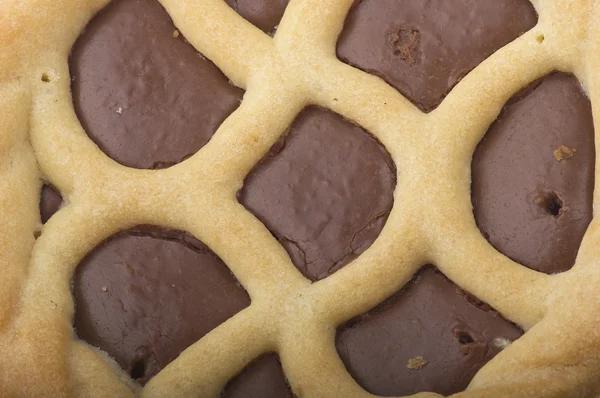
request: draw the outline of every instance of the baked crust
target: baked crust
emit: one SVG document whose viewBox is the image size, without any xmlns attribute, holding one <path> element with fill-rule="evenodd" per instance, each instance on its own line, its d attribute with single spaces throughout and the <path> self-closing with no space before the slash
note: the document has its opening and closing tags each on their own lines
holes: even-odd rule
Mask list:
<svg viewBox="0 0 600 398">
<path fill-rule="evenodd" d="M 425 115 L 384 81 L 337 61 L 335 43 L 353 0 L 292 0 L 273 40 L 243 19 L 220 0 L 160 0 L 186 38 L 238 86 L 248 90 L 240 107 L 224 122 L 210 142 L 191 158 L 169 169 L 148 171 L 126 168 L 107 157 L 86 135 L 73 111 L 67 55 L 85 25 L 109 0 L 3 0 L 0 5 L 0 248 L 0 395 L 9 397 L 66 396 L 217 397 L 227 381 L 253 359 L 270 350 L 278 352 L 291 387 L 299 397 L 371 397 L 348 374 L 334 347 L 336 326 L 376 306 L 403 286 L 424 262 L 432 262 L 452 280 L 528 331 L 480 370 L 462 397 L 589 397 L 600 395 L 600 302 L 597 291 L 600 281 L 600 232 L 594 219 L 584 237 L 575 266 L 563 274 L 546 275 L 516 264 L 495 250 L 481 235 L 475 223 L 470 200 L 470 164 L 473 150 L 506 101 L 518 90 L 555 69 L 572 73 L 581 81 L 592 102 L 594 118 L 600 117 L 596 104 L 600 99 L 600 3 L 592 0 L 533 0 L 539 16 L 538 25 L 485 60 L 459 83 L 436 110 Z M 154 224 L 191 232 L 223 259 L 252 298 L 252 304 L 184 351 L 140 391 L 108 356 L 76 339 L 71 323 L 74 307 L 69 285 L 76 265 L 92 249 L 111 234 L 140 224 Z M 327 107 L 368 129 L 387 148 L 399 171 L 394 207 L 379 238 L 363 255 L 330 277 L 312 284 L 303 277 L 265 227 L 238 203 L 235 196 L 247 174 L 308 103 Z M 40 226 L 37 210 L 41 177 L 59 188 L 67 204 L 44 226 L 37 241 L 33 235 Z M 600 188 L 596 185 L 594 205 L 599 206 Z"/>
</svg>

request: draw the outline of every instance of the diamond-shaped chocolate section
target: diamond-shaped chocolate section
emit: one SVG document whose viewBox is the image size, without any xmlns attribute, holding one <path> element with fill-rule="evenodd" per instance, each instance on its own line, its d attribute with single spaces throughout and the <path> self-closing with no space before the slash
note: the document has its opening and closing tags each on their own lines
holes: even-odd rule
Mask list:
<svg viewBox="0 0 600 398">
<path fill-rule="evenodd" d="M 425 391 L 448 395 L 464 390 L 478 370 L 510 343 L 521 336 L 522 331 L 490 308 L 463 291 L 432 267 L 425 267 L 404 288 L 374 309 L 339 328 L 336 341 L 337 350 L 348 371 L 362 387 L 373 394 L 385 396 L 403 396 Z"/>
<path fill-rule="evenodd" d="M 472 197 L 475 219 L 482 233 L 494 247 L 515 261 L 530 268 L 547 273 L 565 271 L 573 266 L 583 236 L 592 218 L 595 161 L 594 130 L 590 102 L 573 77 L 562 73 L 555 73 L 533 83 L 508 102 L 477 147 L 472 161 Z"/>
<path fill-rule="evenodd" d="M 42 187 L 39 208 L 42 223 L 46 223 L 50 217 L 58 211 L 62 204 L 63 200 L 61 195 L 55 188 L 45 183 Z"/>
<path fill-rule="evenodd" d="M 118 0 L 111 3 L 90 22 L 73 47 L 70 59 L 73 99 L 75 110 L 87 134 L 107 155 L 123 165 L 142 169 L 163 168 L 180 162 L 193 154 L 207 143 L 220 125 L 239 105 L 244 91 L 233 86 L 217 67 L 194 49 L 176 28 L 167 13 L 157 1 Z"/>
<path fill-rule="evenodd" d="M 379 76 L 398 90 L 423 111 L 428 112 L 437 107 L 455 84 L 470 71 L 491 54 L 533 27 L 537 21 L 537 14 L 528 0 L 438 0 L 426 1 L 404 0 L 358 0 L 350 11 L 338 42 L 337 53 L 340 60 L 365 71 Z"/>
<path fill-rule="evenodd" d="M 250 299 L 223 262 L 201 242 L 186 233 L 154 227 L 143 226 L 114 235 L 100 245 L 80 262 L 74 276 L 74 297 L 76 310 L 74 324 L 77 335 L 88 343 L 105 351 L 119 363 L 132 378 L 143 384 L 176 358 L 182 351 L 219 325 L 250 304 Z"/>
<path fill-rule="evenodd" d="M 292 398 L 294 397 L 288 385 L 277 355 L 275 354 L 266 354 L 251 363 L 238 375 L 231 380 L 227 385 L 221 395 L 222 398 Z"/>
<path fill-rule="evenodd" d="M 280 21 L 289 2 L 289 0 L 225 0 L 227 4 L 243 17 L 256 26 L 265 32 L 272 34 L 276 29 Z"/>
<path fill-rule="evenodd" d="M 238 196 L 239 201 L 262 221 L 287 250 L 294 264 L 305 276 L 314 281 L 327 277 L 366 250 L 377 238 L 387 219 L 393 203 L 393 192 L 396 182 L 396 169 L 391 157 L 383 146 L 365 130 L 331 111 L 315 107 L 311 107 L 304 110 L 296 119 L 287 133 L 276 144 L 248 176 Z"/>
</svg>

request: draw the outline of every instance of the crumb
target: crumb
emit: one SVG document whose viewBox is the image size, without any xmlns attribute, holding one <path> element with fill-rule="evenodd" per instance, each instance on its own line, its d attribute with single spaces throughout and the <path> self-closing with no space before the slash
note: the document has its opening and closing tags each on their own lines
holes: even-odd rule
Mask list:
<svg viewBox="0 0 600 398">
<path fill-rule="evenodd" d="M 553 151 L 554 156 L 557 161 L 568 160 L 572 158 L 576 151 L 576 149 L 574 148 L 569 148 L 563 145 L 560 146 L 560 147 Z"/>
<path fill-rule="evenodd" d="M 505 349 L 507 347 L 511 344 L 511 340 L 507 339 L 509 338 L 499 337 L 497 337 L 492 340 L 492 344 L 496 347 L 501 349 Z"/>
<path fill-rule="evenodd" d="M 426 360 L 421 356 L 417 356 L 417 357 L 409 359 L 408 361 L 407 368 L 409 369 L 416 370 L 422 368 L 429 362 Z"/>
<path fill-rule="evenodd" d="M 123 110 L 123 109 L 122 107 L 118 107 L 116 111 L 116 113 L 121 114 L 122 114 Z"/>
<path fill-rule="evenodd" d="M 175 286 L 175 284 L 173 284 L 170 286 L 174 288 Z"/>
<path fill-rule="evenodd" d="M 103 292 L 107 292 L 108 288 L 105 286 L 103 286 L 102 289 Z"/>
<path fill-rule="evenodd" d="M 178 30 L 174 30 L 172 35 L 174 39 L 175 38 L 178 38 L 180 36 L 180 32 Z"/>
</svg>

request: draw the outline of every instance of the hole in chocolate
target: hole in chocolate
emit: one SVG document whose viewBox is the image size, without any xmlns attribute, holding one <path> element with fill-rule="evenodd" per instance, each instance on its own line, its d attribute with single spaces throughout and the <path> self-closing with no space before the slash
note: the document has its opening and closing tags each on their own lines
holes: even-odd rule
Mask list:
<svg viewBox="0 0 600 398">
<path fill-rule="evenodd" d="M 495 310 L 483 311 L 469 302 L 467 295 L 434 267 L 425 266 L 399 291 L 370 311 L 353 319 L 338 328 L 336 339 L 336 348 L 349 373 L 366 391 L 379 396 L 403 396 L 428 391 L 447 396 L 464 390 L 478 370 L 502 350 L 494 343 L 499 335 L 514 341 L 522 335 L 522 331 L 512 323 L 504 319 Z M 410 369 L 409 359 L 421 357 L 429 364 L 417 369 Z"/>
<path fill-rule="evenodd" d="M 420 49 L 421 34 L 417 29 L 410 27 L 402 27 L 390 37 L 391 44 L 394 50 L 393 53 L 404 61 L 414 65 L 420 56 Z"/>
<path fill-rule="evenodd" d="M 229 79 L 209 60 L 197 52 L 181 34 L 175 40 L 172 33 L 177 30 L 168 14 L 158 1 L 120 0 L 111 2 L 92 19 L 73 46 L 69 60 L 73 104 L 76 113 L 85 131 L 93 142 L 109 157 L 125 166 L 141 169 L 161 169 L 177 164 L 204 147 L 222 123 L 240 104 L 243 94 L 242 90 L 230 84 Z"/>
<path fill-rule="evenodd" d="M 474 340 L 470 334 L 466 331 L 460 330 L 458 330 L 454 332 L 456 337 L 457 337 L 459 343 L 462 345 L 470 344 L 474 342 Z"/>
<path fill-rule="evenodd" d="M 552 216 L 557 217 L 561 214 L 561 210 L 563 206 L 563 202 L 560 198 L 555 192 L 550 192 L 547 196 L 544 201 L 544 206 L 547 212 Z"/>
<path fill-rule="evenodd" d="M 135 380 L 143 378 L 145 375 L 146 369 L 146 365 L 144 359 L 140 359 L 133 364 L 130 374 L 131 378 Z"/>
<path fill-rule="evenodd" d="M 140 226 L 115 234 L 100 244 L 82 260 L 75 271 L 73 279 L 73 293 L 75 304 L 74 328 L 80 338 L 108 353 L 140 383 L 144 384 L 164 367 L 178 357 L 182 351 L 250 304 L 249 296 L 237 281 L 225 264 L 204 244 L 185 232 L 150 226 Z"/>
<path fill-rule="evenodd" d="M 543 34 L 539 34 L 536 38 L 537 42 L 541 44 L 542 43 L 544 42 L 545 38 Z"/>
<path fill-rule="evenodd" d="M 393 204 L 393 193 L 396 183 L 396 168 L 388 152 L 378 140 L 359 126 L 329 110 L 316 107 L 308 107 L 299 114 L 286 134 L 275 144 L 245 179 L 243 187 L 238 193 L 238 201 L 257 217 L 273 234 L 287 251 L 294 265 L 308 278 L 313 281 L 326 278 L 360 255 L 376 240 L 386 221 Z"/>
<path fill-rule="evenodd" d="M 51 80 L 50 76 L 46 73 L 42 73 L 41 77 L 41 81 L 47 83 L 51 81 Z"/>
</svg>

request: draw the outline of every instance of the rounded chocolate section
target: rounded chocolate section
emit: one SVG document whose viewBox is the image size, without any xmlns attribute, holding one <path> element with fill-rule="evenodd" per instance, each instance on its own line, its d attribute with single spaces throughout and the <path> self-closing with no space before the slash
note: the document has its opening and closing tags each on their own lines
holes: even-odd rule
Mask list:
<svg viewBox="0 0 600 398">
<path fill-rule="evenodd" d="M 341 61 L 379 76 L 398 90 L 423 111 L 428 112 L 437 107 L 455 84 L 471 70 L 491 54 L 533 27 L 537 21 L 537 14 L 528 0 L 436 0 L 426 1 L 404 0 L 358 0 L 350 12 L 338 41 L 337 54 Z"/>
<path fill-rule="evenodd" d="M 517 94 L 508 102 L 477 147 L 472 160 L 472 198 L 475 219 L 482 233 L 495 248 L 513 260 L 530 268 L 547 273 L 561 272 L 570 269 L 574 264 L 581 240 L 592 218 L 595 159 L 594 130 L 590 102 L 574 78 L 566 74 L 554 73 L 532 84 L 522 92 Z"/>
<path fill-rule="evenodd" d="M 223 262 L 201 242 L 186 233 L 154 227 L 143 226 L 114 235 L 100 245 L 82 260 L 75 272 L 73 290 L 76 310 L 74 324 L 77 335 L 88 343 L 105 351 L 116 360 L 131 377 L 143 384 L 176 358 L 182 351 L 219 325 L 250 304 L 250 299 Z"/>
<path fill-rule="evenodd" d="M 289 1 L 290 0 L 225 0 L 227 4 L 248 21 L 267 33 L 273 33 L 276 29 L 283 15 Z"/>
<path fill-rule="evenodd" d="M 507 345 L 522 335 L 522 331 L 495 312 L 460 289 L 433 267 L 425 267 L 400 291 L 372 310 L 338 329 L 336 344 L 338 352 L 348 371 L 362 387 L 373 394 L 385 396 L 403 396 L 425 391 L 448 395 L 464 390 L 478 370 L 482 367 Z"/>
<path fill-rule="evenodd" d="M 220 398 L 292 398 L 294 397 L 288 385 L 277 355 L 275 354 L 266 354 L 257 359 L 250 364 L 238 375 L 229 382 L 222 393 Z"/>
<path fill-rule="evenodd" d="M 46 223 L 60 208 L 62 204 L 63 200 L 61 195 L 55 188 L 45 183 L 42 187 L 39 208 L 42 224 Z"/>
<path fill-rule="evenodd" d="M 118 0 L 111 3 L 91 21 L 73 47 L 70 61 L 73 100 L 76 113 L 89 137 L 110 157 L 123 165 L 143 169 L 164 168 L 180 162 L 193 154 L 207 143 L 220 125 L 239 105 L 244 91 L 233 86 L 217 67 L 194 49 L 176 29 L 167 13 L 156 0 Z"/>
<path fill-rule="evenodd" d="M 331 111 L 315 107 L 308 107 L 298 116 L 285 136 L 281 138 L 248 176 L 238 196 L 239 201 L 265 224 L 286 249 L 297 268 L 308 278 L 314 281 L 329 276 L 363 252 L 376 240 L 391 210 L 396 179 L 395 165 L 386 150 L 374 137 L 358 126 Z"/>
</svg>

